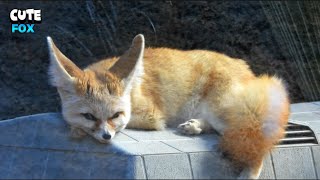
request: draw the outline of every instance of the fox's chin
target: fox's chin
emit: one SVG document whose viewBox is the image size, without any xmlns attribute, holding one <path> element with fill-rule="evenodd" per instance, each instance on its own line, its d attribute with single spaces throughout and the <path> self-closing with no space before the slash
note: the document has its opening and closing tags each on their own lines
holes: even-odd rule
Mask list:
<svg viewBox="0 0 320 180">
<path fill-rule="evenodd" d="M 95 139 L 100 143 L 105 144 L 109 144 L 111 141 L 111 139 L 109 140 Z"/>
</svg>

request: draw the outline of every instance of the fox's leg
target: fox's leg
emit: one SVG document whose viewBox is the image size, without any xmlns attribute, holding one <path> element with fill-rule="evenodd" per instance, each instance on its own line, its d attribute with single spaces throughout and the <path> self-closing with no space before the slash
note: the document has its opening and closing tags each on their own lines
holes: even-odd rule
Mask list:
<svg viewBox="0 0 320 180">
<path fill-rule="evenodd" d="M 127 128 L 132 129 L 154 130 L 161 130 L 165 128 L 165 121 L 162 114 L 159 110 L 155 108 L 151 109 L 146 108 L 141 110 L 139 108 L 138 110 L 134 109 L 132 115 L 131 114 L 131 119 L 127 125 Z"/>
<path fill-rule="evenodd" d="M 207 132 L 213 129 L 209 123 L 205 120 L 201 119 L 191 119 L 187 121 L 186 122 L 179 125 L 178 128 L 183 134 L 193 135 L 197 135 L 198 134 Z"/>
</svg>

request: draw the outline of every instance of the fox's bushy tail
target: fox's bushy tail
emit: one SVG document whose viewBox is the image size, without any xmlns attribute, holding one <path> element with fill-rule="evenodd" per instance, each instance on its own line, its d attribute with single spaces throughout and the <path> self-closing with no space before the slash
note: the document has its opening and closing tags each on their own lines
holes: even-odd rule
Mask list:
<svg viewBox="0 0 320 180">
<path fill-rule="evenodd" d="M 227 121 L 228 125 L 223 135 L 221 142 L 221 147 L 224 152 L 229 155 L 234 164 L 243 167 L 254 167 L 258 168 L 261 164 L 264 157 L 272 148 L 284 135 L 284 131 L 288 120 L 289 112 L 289 101 L 286 89 L 281 80 L 275 77 L 262 76 L 252 80 L 244 85 L 242 90 L 233 98 L 231 105 L 225 109 L 222 116 Z"/>
</svg>

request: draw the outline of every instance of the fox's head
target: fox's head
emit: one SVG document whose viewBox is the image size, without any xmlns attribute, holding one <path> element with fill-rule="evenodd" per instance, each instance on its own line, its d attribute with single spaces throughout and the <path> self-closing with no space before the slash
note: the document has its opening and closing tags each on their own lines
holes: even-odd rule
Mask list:
<svg viewBox="0 0 320 180">
<path fill-rule="evenodd" d="M 108 142 L 117 132 L 126 127 L 131 115 L 131 106 L 130 95 L 132 87 L 139 83 L 141 75 L 143 74 L 143 65 L 144 39 L 143 35 L 137 35 L 133 40 L 131 47 L 125 54 L 118 58 L 114 58 L 91 66 L 83 70 L 78 67 L 57 48 L 50 37 L 47 37 L 50 59 L 49 73 L 50 77 L 50 81 L 53 86 L 57 87 L 61 100 L 63 117 L 71 127 L 71 135 L 74 137 L 81 137 L 87 134 L 91 135 L 102 143 Z"/>
</svg>

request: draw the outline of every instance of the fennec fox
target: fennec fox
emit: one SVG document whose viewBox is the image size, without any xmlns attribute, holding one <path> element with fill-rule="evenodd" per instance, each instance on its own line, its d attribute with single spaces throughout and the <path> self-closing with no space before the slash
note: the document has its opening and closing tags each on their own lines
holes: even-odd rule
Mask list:
<svg viewBox="0 0 320 180">
<path fill-rule="evenodd" d="M 239 178 L 258 178 L 262 167 L 263 158 L 269 151 L 284 135 L 284 130 L 288 119 L 289 109 L 289 102 L 286 90 L 280 79 L 264 75 L 256 77 L 243 60 L 232 58 L 216 52 L 201 50 L 184 51 L 166 48 L 145 48 L 144 35 L 137 35 L 133 40 L 130 49 L 121 56 L 103 60 L 91 65 L 83 70 L 79 68 L 70 60 L 60 52 L 50 37 L 47 38 L 50 56 L 50 63 L 49 72 L 51 79 L 51 84 L 57 88 L 62 102 L 62 111 L 64 119 L 70 124 L 72 137 L 81 137 L 88 133 L 101 142 L 106 143 L 119 131 L 125 128 L 135 128 L 149 130 L 161 130 L 167 125 L 184 120 L 178 127 L 183 133 L 191 135 L 203 133 L 213 128 L 221 135 L 220 146 L 221 150 L 228 155 L 236 167 L 243 169 Z"/>
</svg>

